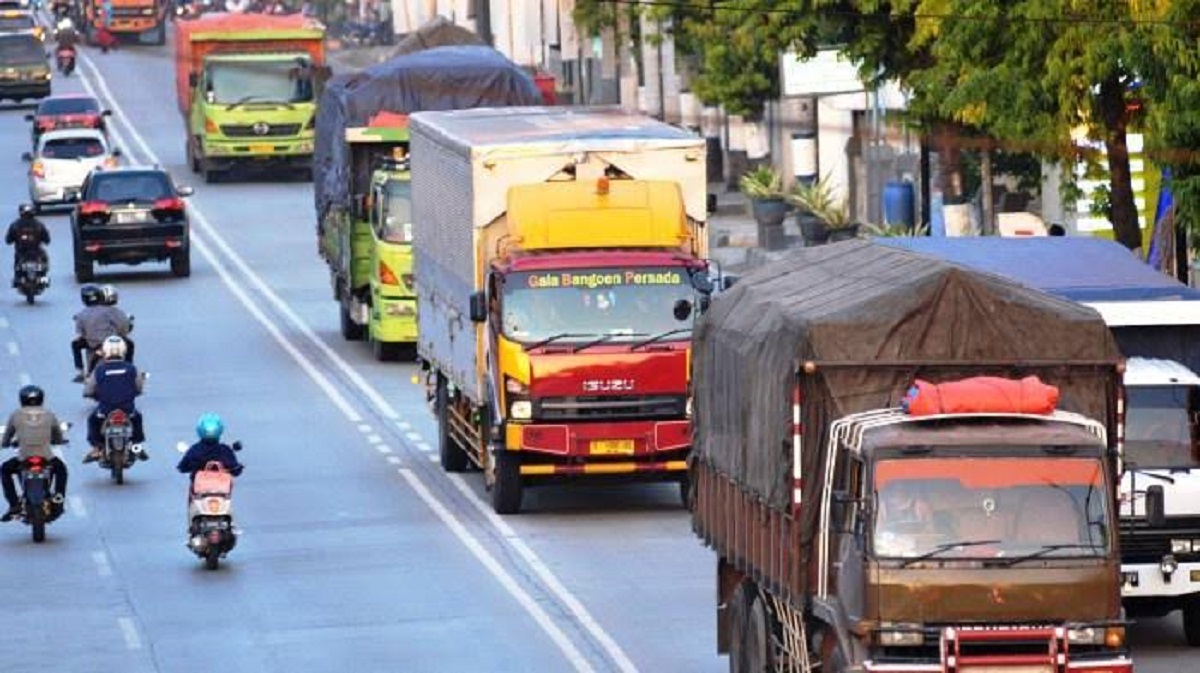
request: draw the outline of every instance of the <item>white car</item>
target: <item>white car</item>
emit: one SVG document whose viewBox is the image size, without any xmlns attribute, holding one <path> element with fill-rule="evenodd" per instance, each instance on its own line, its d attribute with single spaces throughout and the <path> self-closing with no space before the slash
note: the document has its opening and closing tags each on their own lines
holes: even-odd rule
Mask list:
<svg viewBox="0 0 1200 673">
<path fill-rule="evenodd" d="M 93 169 L 117 167 L 120 149 L 113 148 L 104 132 L 96 129 L 65 129 L 48 131 L 40 135 L 35 153 L 25 153 L 25 159 L 31 163 L 29 171 L 29 190 L 31 201 L 35 209 L 55 205 L 67 205 L 77 200 L 79 192 L 86 177 Z"/>
</svg>

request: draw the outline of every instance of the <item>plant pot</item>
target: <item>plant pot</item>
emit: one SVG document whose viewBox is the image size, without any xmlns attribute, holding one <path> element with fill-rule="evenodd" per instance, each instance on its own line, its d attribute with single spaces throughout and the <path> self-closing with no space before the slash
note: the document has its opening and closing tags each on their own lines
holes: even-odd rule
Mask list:
<svg viewBox="0 0 1200 673">
<path fill-rule="evenodd" d="M 828 233 L 828 241 L 833 242 L 851 240 L 857 237 L 860 224 L 855 223 L 848 226 L 829 230 Z"/>
<path fill-rule="evenodd" d="M 824 244 L 829 239 L 829 232 L 822 220 L 809 211 L 805 210 L 797 210 L 795 217 L 797 226 L 807 246 Z"/>
<path fill-rule="evenodd" d="M 789 204 L 782 198 L 758 198 L 752 200 L 752 215 L 758 224 L 764 226 L 781 226 L 790 208 Z"/>
</svg>

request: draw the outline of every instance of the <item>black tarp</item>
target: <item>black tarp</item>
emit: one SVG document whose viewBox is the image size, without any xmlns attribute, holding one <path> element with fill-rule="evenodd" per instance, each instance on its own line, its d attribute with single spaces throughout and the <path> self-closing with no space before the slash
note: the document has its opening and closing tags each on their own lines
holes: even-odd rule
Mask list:
<svg viewBox="0 0 1200 673">
<path fill-rule="evenodd" d="M 314 194 L 318 218 L 333 204 L 348 208 L 351 199 L 348 176 L 350 159 L 344 129 L 366 126 L 372 116 L 382 111 L 405 114 L 419 111 L 542 104 L 541 94 L 528 74 L 493 48 L 481 46 L 448 46 L 423 50 L 399 56 L 356 73 L 336 75 L 327 82 L 319 102 L 316 118 L 314 157 Z"/>
<path fill-rule="evenodd" d="M 1060 408 L 1079 412 L 1106 423 L 1112 419 L 1118 352 L 1109 330 L 1094 309 L 1037 291 L 999 276 L 966 269 L 929 256 L 861 240 L 798 250 L 741 278 L 735 286 L 717 297 L 697 325 L 693 345 L 694 457 L 709 462 L 775 507 L 786 507 L 792 496 L 792 387 L 798 363 L 816 362 L 816 374 L 804 378 L 804 471 L 815 475 L 829 422 L 846 414 L 896 406 L 915 376 L 936 382 L 976 375 L 1023 376 L 1034 374 L 1061 389 Z"/>
</svg>

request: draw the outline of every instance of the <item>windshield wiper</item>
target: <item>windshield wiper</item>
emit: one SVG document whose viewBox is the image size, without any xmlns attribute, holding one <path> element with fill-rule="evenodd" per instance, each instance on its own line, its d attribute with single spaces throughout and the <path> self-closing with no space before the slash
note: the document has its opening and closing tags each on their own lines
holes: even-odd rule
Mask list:
<svg viewBox="0 0 1200 673">
<path fill-rule="evenodd" d="M 649 345 L 673 335 L 692 331 L 692 328 L 688 327 L 689 328 L 678 328 L 666 331 L 655 335 L 650 338 L 632 345 L 630 350 L 634 350 Z"/>
<path fill-rule="evenodd" d="M 595 333 L 571 333 L 565 332 L 556 334 L 534 343 L 524 346 L 524 350 L 528 351 L 534 349 L 544 346 L 558 340 L 568 338 L 575 338 L 594 337 Z"/>
<path fill-rule="evenodd" d="M 645 333 L 629 332 L 623 332 L 619 333 L 612 333 L 606 334 L 594 340 L 581 345 L 576 348 L 574 352 L 579 352 L 596 345 L 610 341 L 617 337 L 647 336 Z"/>
<path fill-rule="evenodd" d="M 992 544 L 998 544 L 1002 541 L 993 539 L 991 540 L 973 540 L 949 542 L 937 545 L 932 549 L 918 556 L 906 559 L 902 562 L 901 567 L 906 567 L 914 563 L 922 561 L 959 547 L 967 547 L 980 546 Z"/>
<path fill-rule="evenodd" d="M 278 105 L 284 106 L 289 109 L 295 109 L 289 102 L 266 99 L 260 95 L 252 94 L 244 96 L 226 107 L 226 112 L 252 101 L 259 99 L 262 103 Z"/>
<path fill-rule="evenodd" d="M 1075 543 L 1066 543 L 1064 544 L 1051 544 L 1043 545 L 1040 550 L 1023 555 L 1005 559 L 1007 567 L 1014 565 L 1014 564 L 1041 557 L 1052 552 L 1065 549 L 1103 549 L 1102 545 Z"/>
</svg>

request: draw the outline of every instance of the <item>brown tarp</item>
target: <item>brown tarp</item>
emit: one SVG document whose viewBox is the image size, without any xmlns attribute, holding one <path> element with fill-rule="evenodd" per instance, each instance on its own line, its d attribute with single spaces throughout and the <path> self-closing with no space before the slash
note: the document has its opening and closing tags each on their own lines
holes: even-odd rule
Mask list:
<svg viewBox="0 0 1200 673">
<path fill-rule="evenodd" d="M 797 363 L 816 362 L 817 374 L 805 378 L 805 472 L 811 476 L 818 468 L 829 422 L 846 414 L 896 406 L 915 377 L 937 382 L 976 375 L 1017 376 L 1036 375 L 1061 389 L 1060 409 L 1076 411 L 1108 423 L 1119 352 L 1106 325 L 1093 309 L 1025 287 L 1002 277 L 971 270 L 907 250 L 857 240 L 795 251 L 743 277 L 734 287 L 717 297 L 697 325 L 694 341 L 694 452 L 776 507 L 787 507 L 792 494 L 792 386 Z"/>
</svg>

